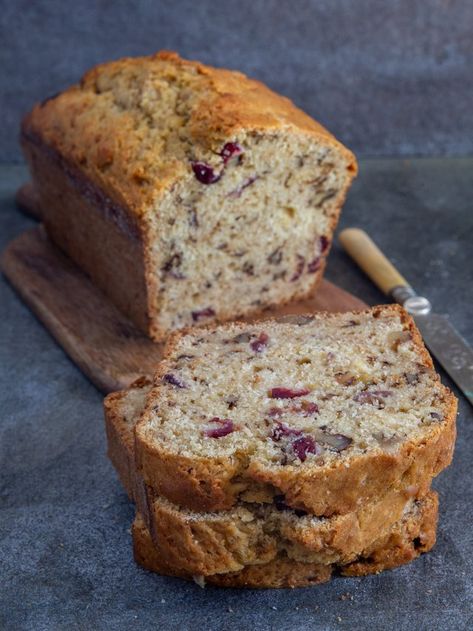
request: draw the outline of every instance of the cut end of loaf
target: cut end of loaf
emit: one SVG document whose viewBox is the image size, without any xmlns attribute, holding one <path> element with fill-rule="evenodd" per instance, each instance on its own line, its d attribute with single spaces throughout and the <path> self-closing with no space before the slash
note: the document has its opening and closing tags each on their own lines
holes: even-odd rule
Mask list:
<svg viewBox="0 0 473 631">
<path fill-rule="evenodd" d="M 260 311 L 265 307 L 307 296 L 320 280 L 341 206 L 353 174 L 347 157 L 335 146 L 322 144 L 312 137 L 288 130 L 277 133 L 242 133 L 198 160 L 198 155 L 190 155 L 188 174 L 150 215 L 152 251 L 148 253 L 149 280 L 155 289 L 152 311 L 157 314 L 155 320 L 156 336 L 163 330 L 210 323 L 213 319 L 223 320 Z"/>
<path fill-rule="evenodd" d="M 145 422 L 140 423 L 140 432 L 162 449 L 189 458 L 221 459 L 228 458 L 244 467 L 255 460 L 270 468 L 299 468 L 328 465 L 372 452 L 395 454 L 409 442 L 427 434 L 451 415 L 452 396 L 441 384 L 411 319 L 399 307 L 388 306 L 358 313 L 296 317 L 296 323 L 263 322 L 250 325 L 233 324 L 176 336 L 159 371 Z"/>
</svg>

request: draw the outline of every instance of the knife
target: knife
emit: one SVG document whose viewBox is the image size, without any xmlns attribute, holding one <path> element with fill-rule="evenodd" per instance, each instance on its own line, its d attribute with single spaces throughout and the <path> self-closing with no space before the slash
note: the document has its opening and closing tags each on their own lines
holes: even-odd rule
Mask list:
<svg viewBox="0 0 473 631">
<path fill-rule="evenodd" d="M 466 341 L 455 329 L 446 315 L 433 314 L 431 304 L 427 298 L 417 295 L 414 290 L 364 231 L 357 228 L 346 228 L 339 235 L 339 241 L 348 254 L 381 290 L 394 301 L 402 305 L 413 317 L 429 349 L 463 393 L 469 402 L 473 405 L 473 351 Z"/>
</svg>

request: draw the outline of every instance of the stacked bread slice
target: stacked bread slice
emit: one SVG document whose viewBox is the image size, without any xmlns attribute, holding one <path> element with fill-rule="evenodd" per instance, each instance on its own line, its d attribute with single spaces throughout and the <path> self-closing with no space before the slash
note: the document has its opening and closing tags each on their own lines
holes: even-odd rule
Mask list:
<svg viewBox="0 0 473 631">
<path fill-rule="evenodd" d="M 401 308 L 387 305 L 362 312 L 331 315 L 321 314 L 248 324 L 236 323 L 177 333 L 171 338 L 152 382 L 144 378 L 127 390 L 109 395 L 104 404 L 110 457 L 137 511 L 133 532 L 135 560 L 152 571 L 224 586 L 275 587 L 308 585 L 328 580 L 334 572 L 350 576 L 374 573 L 406 563 L 435 544 L 438 496 L 430 488 L 432 479 L 450 463 L 455 439 L 456 400 L 441 384 L 413 322 Z"/>
</svg>

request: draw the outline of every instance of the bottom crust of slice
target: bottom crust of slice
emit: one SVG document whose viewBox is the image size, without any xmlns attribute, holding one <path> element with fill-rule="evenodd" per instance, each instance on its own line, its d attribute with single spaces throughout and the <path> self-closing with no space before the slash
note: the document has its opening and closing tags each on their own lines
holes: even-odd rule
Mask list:
<svg viewBox="0 0 473 631">
<path fill-rule="evenodd" d="M 346 576 L 360 576 L 378 573 L 385 570 L 394 568 L 409 562 L 431 549 L 435 543 L 438 512 L 438 495 L 432 491 L 424 498 L 416 502 L 412 511 L 395 525 L 388 540 L 381 545 L 377 541 L 365 551 L 364 555 L 353 562 L 343 566 L 298 562 L 281 555 L 267 563 L 250 565 L 237 572 L 204 576 L 194 576 L 165 562 L 162 558 L 159 550 L 155 545 L 141 515 L 137 514 L 132 528 L 134 555 L 136 562 L 146 569 L 164 575 L 196 580 L 201 585 L 207 584 L 224 587 L 269 588 L 298 587 L 308 586 L 328 581 L 334 573 Z"/>
</svg>

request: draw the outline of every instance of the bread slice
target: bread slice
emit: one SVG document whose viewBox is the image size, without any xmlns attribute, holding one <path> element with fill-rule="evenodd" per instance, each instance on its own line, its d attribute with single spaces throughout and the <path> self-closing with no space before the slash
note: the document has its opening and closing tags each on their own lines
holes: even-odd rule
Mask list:
<svg viewBox="0 0 473 631">
<path fill-rule="evenodd" d="M 208 584 L 226 587 L 270 588 L 275 587 L 299 587 L 312 585 L 328 581 L 334 572 L 346 576 L 357 576 L 373 574 L 405 564 L 431 549 L 435 543 L 438 508 L 438 498 L 436 492 L 429 492 L 425 498 L 414 503 L 409 511 L 394 527 L 388 537 L 374 543 L 364 551 L 363 556 L 346 565 L 340 566 L 290 560 L 283 552 L 270 561 L 247 566 L 238 571 L 202 576 L 175 567 L 164 560 L 160 547 L 156 546 L 141 515 L 137 514 L 132 528 L 134 555 L 136 562 L 148 570 L 169 576 L 175 576 L 195 580 L 202 585 Z"/>
<path fill-rule="evenodd" d="M 276 497 L 272 503 L 261 504 L 241 502 L 231 509 L 215 513 L 195 512 L 183 509 L 158 496 L 146 486 L 136 470 L 134 454 L 133 430 L 144 408 L 147 394 L 151 389 L 150 382 L 143 378 L 130 389 L 110 395 L 105 400 L 106 427 L 110 457 L 131 499 L 135 501 L 138 509 L 160 550 L 161 559 L 172 567 L 203 575 L 240 570 L 251 564 L 271 561 L 284 555 L 291 560 L 321 564 L 346 563 L 359 556 L 373 541 L 388 537 L 394 524 L 412 509 L 414 494 L 417 488 L 387 490 L 381 497 L 361 505 L 357 511 L 329 518 L 320 518 L 289 509 L 281 498 Z"/>
<path fill-rule="evenodd" d="M 356 511 L 363 503 L 384 495 L 388 489 L 414 487 L 416 493 L 426 493 L 431 479 L 451 462 L 455 436 L 456 398 L 441 383 L 412 319 L 401 307 L 390 305 L 355 313 L 310 315 L 286 322 L 237 323 L 177 334 L 170 340 L 147 401 L 147 409 L 135 428 L 137 466 L 146 483 L 171 502 L 196 511 L 228 510 L 239 501 L 264 502 L 283 495 L 284 504 L 322 517 Z"/>
<path fill-rule="evenodd" d="M 22 123 L 22 145 L 31 170 L 48 234 L 138 326 L 159 342 L 174 328 L 255 313 L 270 305 L 278 305 L 310 294 L 320 280 L 338 216 L 348 188 L 357 171 L 355 157 L 327 131 L 288 100 L 242 74 L 181 59 L 177 54 L 164 51 L 156 55 L 101 64 L 87 73 L 77 85 L 35 106 Z"/>
</svg>

